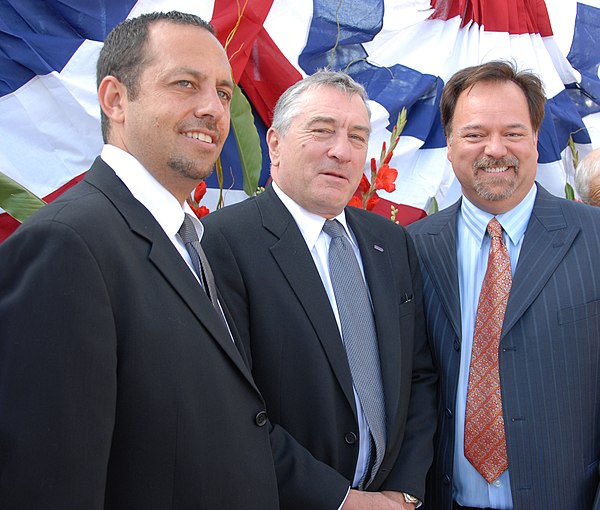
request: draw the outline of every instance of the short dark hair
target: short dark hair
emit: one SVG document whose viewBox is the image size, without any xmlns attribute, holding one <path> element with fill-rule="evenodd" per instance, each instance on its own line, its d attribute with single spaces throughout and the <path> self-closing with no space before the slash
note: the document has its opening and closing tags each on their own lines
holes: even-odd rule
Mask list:
<svg viewBox="0 0 600 510">
<path fill-rule="evenodd" d="M 471 88 L 479 82 L 511 82 L 516 84 L 523 92 L 527 100 L 530 118 L 533 129 L 536 133 L 541 126 L 544 116 L 544 108 L 546 99 L 541 79 L 534 73 L 527 71 L 518 71 L 513 63 L 505 61 L 493 61 L 479 65 L 465 68 L 457 72 L 449 79 L 444 88 L 441 96 L 440 107 L 441 119 L 445 136 L 450 137 L 453 118 L 458 99 L 462 92 Z"/>
<path fill-rule="evenodd" d="M 135 99 L 139 91 L 139 78 L 144 68 L 150 62 L 146 53 L 148 39 L 149 27 L 157 22 L 165 21 L 177 24 L 196 26 L 207 30 L 215 36 L 215 31 L 211 24 L 196 15 L 175 11 L 171 11 L 166 13 L 158 12 L 143 14 L 137 17 L 125 20 L 116 26 L 107 36 L 97 62 L 97 88 L 106 76 L 113 76 L 125 85 L 129 99 Z M 101 124 L 103 139 L 107 141 L 110 127 L 108 119 L 101 110 Z"/>
</svg>

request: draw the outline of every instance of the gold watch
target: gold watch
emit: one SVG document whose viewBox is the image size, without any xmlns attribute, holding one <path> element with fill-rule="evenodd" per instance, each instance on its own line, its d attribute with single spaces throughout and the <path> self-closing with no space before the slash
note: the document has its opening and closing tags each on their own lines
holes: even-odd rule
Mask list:
<svg viewBox="0 0 600 510">
<path fill-rule="evenodd" d="M 421 501 L 417 498 L 407 493 L 402 493 L 404 497 L 405 502 L 408 503 L 412 503 L 416 505 L 418 505 L 420 502 Z"/>
</svg>

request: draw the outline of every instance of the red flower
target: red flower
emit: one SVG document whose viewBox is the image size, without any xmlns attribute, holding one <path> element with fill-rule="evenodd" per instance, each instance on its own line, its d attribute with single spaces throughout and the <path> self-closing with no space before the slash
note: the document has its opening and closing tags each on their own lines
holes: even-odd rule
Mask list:
<svg viewBox="0 0 600 510">
<path fill-rule="evenodd" d="M 366 210 L 370 211 L 373 210 L 373 209 L 378 202 L 380 198 L 379 197 L 375 192 L 369 199 L 366 208 Z"/>
<path fill-rule="evenodd" d="M 398 171 L 394 168 L 390 168 L 388 164 L 383 164 L 379 169 L 377 173 L 376 180 L 376 189 L 379 190 L 383 189 L 388 192 L 393 192 L 396 188 L 395 181 L 398 175 Z"/>
<path fill-rule="evenodd" d="M 195 213 L 198 218 L 200 219 L 209 214 L 210 212 L 210 210 L 205 206 L 199 206 L 198 208 L 194 210 Z"/>
<path fill-rule="evenodd" d="M 370 187 L 370 183 L 366 176 L 363 174 L 358 188 L 362 196 L 363 195 L 369 192 Z"/>
<path fill-rule="evenodd" d="M 362 208 L 362 202 L 360 198 L 356 196 L 353 196 L 350 200 L 348 204 L 350 206 L 358 208 Z"/>
<path fill-rule="evenodd" d="M 197 187 L 195 189 L 193 197 L 194 197 L 194 202 L 199 203 L 206 193 L 207 187 L 206 183 L 202 180 Z"/>
</svg>

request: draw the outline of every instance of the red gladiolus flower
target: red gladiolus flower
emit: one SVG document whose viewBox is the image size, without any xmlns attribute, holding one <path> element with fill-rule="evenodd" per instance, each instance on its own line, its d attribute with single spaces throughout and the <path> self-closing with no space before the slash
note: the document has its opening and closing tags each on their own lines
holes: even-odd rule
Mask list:
<svg viewBox="0 0 600 510">
<path fill-rule="evenodd" d="M 196 188 L 195 187 L 194 196 L 194 202 L 199 203 L 206 193 L 207 187 L 206 183 L 202 180 Z"/>
<path fill-rule="evenodd" d="M 210 212 L 210 210 L 205 206 L 199 206 L 198 208 L 194 210 L 195 213 L 198 218 L 200 219 L 209 214 Z"/>
<path fill-rule="evenodd" d="M 379 169 L 377 173 L 376 180 L 376 189 L 378 190 L 382 189 L 388 192 L 393 192 L 396 188 L 395 181 L 398 175 L 398 171 L 394 168 L 390 168 L 388 164 L 383 164 Z"/>
<path fill-rule="evenodd" d="M 363 173 L 361 180 L 359 184 L 359 189 L 361 193 L 361 195 L 367 194 L 370 188 L 370 183 L 369 181 Z"/>
<path fill-rule="evenodd" d="M 371 211 L 372 211 L 375 206 L 378 202 L 379 201 L 379 197 L 375 192 L 370 198 L 368 201 L 366 208 L 366 210 Z"/>
<path fill-rule="evenodd" d="M 358 208 L 362 208 L 362 202 L 360 198 L 356 196 L 353 196 L 350 200 L 348 204 L 350 206 Z"/>
</svg>

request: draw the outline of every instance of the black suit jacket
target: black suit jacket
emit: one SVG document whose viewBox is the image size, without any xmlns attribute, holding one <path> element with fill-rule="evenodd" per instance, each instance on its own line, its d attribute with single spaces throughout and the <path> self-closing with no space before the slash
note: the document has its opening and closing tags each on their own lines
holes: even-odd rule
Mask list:
<svg viewBox="0 0 600 510">
<path fill-rule="evenodd" d="M 543 510 L 600 509 L 600 269 L 600 209 L 554 197 L 538 184 L 538 192 L 519 257 L 507 306 L 500 343 L 499 363 L 511 488 L 515 510 Z M 415 241 L 423 269 L 426 316 L 432 349 L 440 374 L 439 424 L 434 463 L 429 477 L 427 509 L 450 510 L 452 506 L 452 486 L 455 427 L 453 418 L 460 365 L 461 320 L 456 247 L 459 203 L 411 225 L 409 229 Z"/>
<path fill-rule="evenodd" d="M 205 230 L 203 245 L 211 261 L 219 288 L 233 316 L 250 359 L 255 380 L 266 401 L 269 415 L 275 427 L 272 437 L 282 508 L 335 509 L 341 502 L 354 475 L 358 450 L 358 429 L 350 370 L 334 315 L 316 267 L 297 225 L 271 187 L 259 196 L 210 214 L 203 219 Z M 349 207 L 346 211 L 349 224 L 357 238 L 374 307 L 382 372 L 387 419 L 387 451 L 381 468 L 369 489 L 406 491 L 422 499 L 426 473 L 431 461 L 435 414 L 434 407 L 436 378 L 425 337 L 420 274 L 413 246 L 404 229 L 379 216 Z"/>
<path fill-rule="evenodd" d="M 147 210 L 133 196 L 105 163 L 97 159 L 84 181 L 39 212 L 0 247 L 0 506 L 3 510 L 52 509 L 143 509 L 278 509 L 276 481 L 263 402 L 248 369 L 212 305 L 176 249 Z"/>
</svg>

